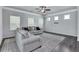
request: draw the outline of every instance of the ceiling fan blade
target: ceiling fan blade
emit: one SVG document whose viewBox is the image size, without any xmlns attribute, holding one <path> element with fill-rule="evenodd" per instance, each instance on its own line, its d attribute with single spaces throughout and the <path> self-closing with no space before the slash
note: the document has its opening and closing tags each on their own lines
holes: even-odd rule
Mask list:
<svg viewBox="0 0 79 59">
<path fill-rule="evenodd" d="M 46 14 L 46 11 L 50 11 L 51 9 L 46 8 L 46 6 L 39 6 L 39 8 L 34 9 L 41 13 Z"/>
<path fill-rule="evenodd" d="M 51 11 L 51 9 L 44 9 L 47 11 Z"/>
<path fill-rule="evenodd" d="M 46 6 L 40 6 L 40 8 L 46 8 Z"/>
</svg>

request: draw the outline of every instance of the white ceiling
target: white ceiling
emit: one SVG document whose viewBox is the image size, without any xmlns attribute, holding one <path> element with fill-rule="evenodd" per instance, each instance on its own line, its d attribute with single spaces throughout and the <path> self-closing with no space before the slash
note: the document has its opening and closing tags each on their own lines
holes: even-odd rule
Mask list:
<svg viewBox="0 0 79 59">
<path fill-rule="evenodd" d="M 52 10 L 50 11 L 45 12 L 48 14 L 49 13 L 53 13 L 63 11 L 71 9 L 75 9 L 77 7 L 75 6 L 48 6 L 46 7 Z M 39 13 L 42 14 L 39 12 L 37 12 L 39 11 L 35 9 L 40 7 L 38 6 L 6 6 L 8 7 L 18 9 L 31 12 L 35 13 Z"/>
</svg>

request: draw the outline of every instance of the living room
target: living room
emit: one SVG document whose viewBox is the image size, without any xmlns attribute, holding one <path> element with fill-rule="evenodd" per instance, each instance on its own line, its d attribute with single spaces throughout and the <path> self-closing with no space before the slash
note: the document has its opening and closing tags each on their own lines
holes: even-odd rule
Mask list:
<svg viewBox="0 0 79 59">
<path fill-rule="evenodd" d="M 26 52 L 30 51 L 35 52 L 58 52 L 56 51 L 61 52 L 77 52 L 79 51 L 78 49 L 78 45 L 77 41 L 78 41 L 77 37 L 78 31 L 77 27 L 78 25 L 77 23 L 78 19 L 77 14 L 78 16 L 78 10 L 77 6 L 15 6 L 17 7 L 13 6 L 5 6 L 0 8 L 3 8 L 1 9 L 2 13 L 1 12 L 2 16 L 2 31 L 1 29 L 2 34 L 1 51 L 2 52 L 21 52 L 19 51 Z M 26 37 L 25 43 L 27 43 L 25 49 L 26 47 L 26 51 L 24 51 L 22 50 L 22 46 L 20 44 L 22 43 L 19 43 L 18 39 L 21 39 L 21 36 L 20 37 L 18 33 L 20 32 L 19 31 L 21 32 L 21 30 L 25 30 L 23 31 L 30 33 L 28 34 L 32 36 L 30 36 L 32 40 L 31 41 L 30 38 L 29 37 L 27 42 L 27 38 Z M 28 44 L 28 42 L 30 39 L 30 42 Z M 21 34 L 23 33 L 19 34 L 21 35 Z M 32 37 L 33 35 L 33 39 Z M 22 42 L 21 40 L 20 42 Z M 62 45 L 63 43 L 63 47 Z M 62 50 L 61 48 L 62 46 Z"/>
</svg>

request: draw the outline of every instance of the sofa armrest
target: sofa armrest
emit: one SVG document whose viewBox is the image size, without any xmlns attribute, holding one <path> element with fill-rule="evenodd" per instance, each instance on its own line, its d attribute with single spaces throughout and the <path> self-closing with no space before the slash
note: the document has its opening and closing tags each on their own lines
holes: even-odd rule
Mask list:
<svg viewBox="0 0 79 59">
<path fill-rule="evenodd" d="M 41 41 L 40 38 L 41 40 L 40 36 L 33 36 L 31 37 L 23 40 L 24 45 L 25 44 L 27 44 L 31 42 L 38 41 L 40 42 Z"/>
</svg>

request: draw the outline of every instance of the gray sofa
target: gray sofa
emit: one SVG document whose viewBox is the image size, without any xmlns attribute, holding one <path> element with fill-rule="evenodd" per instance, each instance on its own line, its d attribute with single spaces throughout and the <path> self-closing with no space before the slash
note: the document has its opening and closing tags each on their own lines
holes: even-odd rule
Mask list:
<svg viewBox="0 0 79 59">
<path fill-rule="evenodd" d="M 25 30 L 17 29 L 16 34 L 16 42 L 18 47 L 21 52 L 26 51 L 27 52 L 32 51 L 37 48 L 41 46 L 42 46 L 41 38 L 42 37 L 33 35 L 26 31 Z"/>
<path fill-rule="evenodd" d="M 32 34 L 37 35 L 38 34 L 42 34 L 43 33 L 43 29 L 39 27 L 35 26 L 30 26 L 28 27 L 27 27 L 22 28 L 28 31 Z"/>
</svg>

